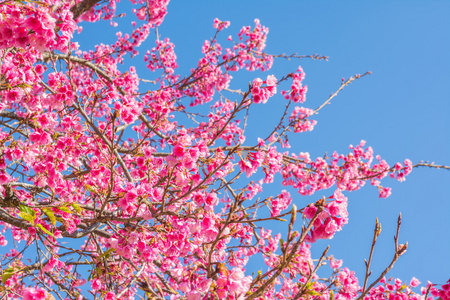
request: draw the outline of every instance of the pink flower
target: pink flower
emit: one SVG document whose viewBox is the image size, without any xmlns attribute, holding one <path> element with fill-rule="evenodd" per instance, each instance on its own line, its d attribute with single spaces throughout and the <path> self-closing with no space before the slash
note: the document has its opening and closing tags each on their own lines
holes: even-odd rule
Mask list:
<svg viewBox="0 0 450 300">
<path fill-rule="evenodd" d="M 31 288 L 26 288 L 24 291 L 23 296 L 23 300 L 45 300 L 47 296 L 47 292 L 43 289 L 37 288 L 39 289 Z"/>
<path fill-rule="evenodd" d="M 213 27 L 219 30 L 219 31 L 229 27 L 230 26 L 230 22 L 228 21 L 221 21 L 217 18 L 215 18 L 214 21 Z"/>
<path fill-rule="evenodd" d="M 254 173 L 256 172 L 256 167 L 255 169 L 249 161 L 245 161 L 241 160 L 240 162 L 239 160 L 239 166 L 241 169 L 241 171 L 245 172 L 247 177 L 249 177 Z"/>
<path fill-rule="evenodd" d="M 53 255 L 50 260 L 48 262 L 44 267 L 43 270 L 44 272 L 48 272 L 52 270 L 56 267 L 58 263 L 58 259 L 56 259 Z"/>
<path fill-rule="evenodd" d="M 93 290 L 99 290 L 101 287 L 101 281 L 98 279 L 93 279 L 95 280 L 91 280 L 91 286 Z"/>
<path fill-rule="evenodd" d="M 14 102 L 18 102 L 20 99 L 22 95 L 22 94 L 19 90 L 15 89 L 12 89 L 6 93 L 6 97 L 5 97 L 7 101 Z"/>
<path fill-rule="evenodd" d="M 410 284 L 412 287 L 416 287 L 421 283 L 417 278 L 413 277 L 411 280 Z"/>
<path fill-rule="evenodd" d="M 309 205 L 305 208 L 303 213 L 306 218 L 311 219 L 313 218 L 317 211 L 317 208 L 313 205 L 315 204 L 311 204 Z"/>
<path fill-rule="evenodd" d="M 47 133 L 47 132 L 40 130 L 38 130 L 32 133 L 31 133 L 29 137 L 31 141 L 39 145 L 44 145 L 49 144 L 52 140 L 50 134 Z"/>
<path fill-rule="evenodd" d="M 330 267 L 334 269 L 339 268 L 342 266 L 343 260 L 338 260 L 333 258 L 331 259 L 330 260 Z"/>
<path fill-rule="evenodd" d="M 185 151 L 184 147 L 183 147 L 179 145 L 178 145 L 174 147 L 173 153 L 176 157 L 180 157 L 184 156 L 185 152 Z"/>
<path fill-rule="evenodd" d="M 114 294 L 115 293 L 109 292 L 107 292 L 104 299 L 107 300 L 115 300 L 116 298 Z"/>
<path fill-rule="evenodd" d="M 390 196 L 391 194 L 391 188 L 385 187 L 378 186 L 380 187 L 378 187 L 379 191 L 379 197 L 382 198 L 386 198 Z"/>
<path fill-rule="evenodd" d="M 202 299 L 202 295 L 198 292 L 194 291 L 196 292 L 190 292 L 187 296 L 187 300 L 200 300 Z"/>
<path fill-rule="evenodd" d="M 4 184 L 9 182 L 10 180 L 10 176 L 8 174 L 4 173 L 0 173 L 0 184 Z"/>
</svg>

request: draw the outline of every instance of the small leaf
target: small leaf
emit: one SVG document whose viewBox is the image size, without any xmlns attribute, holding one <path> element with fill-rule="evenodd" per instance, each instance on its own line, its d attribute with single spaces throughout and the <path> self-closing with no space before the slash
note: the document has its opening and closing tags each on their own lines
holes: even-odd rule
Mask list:
<svg viewBox="0 0 450 300">
<path fill-rule="evenodd" d="M 26 212 L 23 212 L 19 213 L 19 216 L 23 219 L 30 222 L 30 223 L 34 224 L 34 220 L 36 219 L 36 216 L 32 216 L 32 215 L 26 213 Z"/>
<path fill-rule="evenodd" d="M 82 212 L 82 208 L 76 203 L 71 203 L 70 206 L 74 208 L 77 213 L 81 213 Z"/>
<path fill-rule="evenodd" d="M 64 212 L 68 213 L 72 213 L 72 212 L 68 207 L 64 206 L 61 206 L 56 208 Z"/>
<path fill-rule="evenodd" d="M 91 186 L 87 184 L 86 183 L 85 188 L 92 193 L 95 193 L 96 192 L 94 188 Z"/>
<path fill-rule="evenodd" d="M 22 205 L 20 205 L 20 211 L 30 215 L 35 215 L 36 213 L 32 208 Z"/>
<path fill-rule="evenodd" d="M 40 224 L 35 225 L 41 229 L 41 230 L 54 238 L 56 237 L 41 224 Z"/>
<path fill-rule="evenodd" d="M 306 293 L 310 295 L 316 296 L 320 296 L 321 294 L 314 290 L 308 290 Z"/>
<path fill-rule="evenodd" d="M 56 223 L 56 217 L 51 209 L 47 208 L 43 208 L 42 210 L 44 213 L 44 214 L 48 216 L 53 225 L 57 224 Z"/>
<path fill-rule="evenodd" d="M 100 265 L 97 269 L 97 271 L 98 277 L 102 277 L 103 273 L 102 268 Z"/>
<path fill-rule="evenodd" d="M 101 258 L 102 258 L 108 255 L 112 252 L 116 250 L 117 249 L 111 248 L 109 249 L 103 253 L 100 257 Z"/>
<path fill-rule="evenodd" d="M 18 271 L 16 271 L 10 267 L 9 268 L 3 271 L 2 276 L 2 280 L 3 286 L 7 280 L 17 272 Z"/>
</svg>

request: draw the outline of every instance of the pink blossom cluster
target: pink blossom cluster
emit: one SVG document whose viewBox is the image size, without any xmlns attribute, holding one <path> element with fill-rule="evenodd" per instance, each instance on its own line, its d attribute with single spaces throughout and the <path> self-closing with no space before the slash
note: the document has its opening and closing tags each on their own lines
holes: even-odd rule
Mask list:
<svg viewBox="0 0 450 300">
<path fill-rule="evenodd" d="M 171 0 L 155 0 L 145 1 L 139 0 L 141 1 L 131 1 L 133 2 L 137 2 L 145 5 L 138 9 L 133 9 L 133 13 L 135 13 L 139 20 L 143 20 L 147 19 L 149 24 L 153 26 L 160 26 L 163 21 L 167 13 L 167 7 L 170 1 Z"/>
<path fill-rule="evenodd" d="M 2 49 L 13 46 L 25 48 L 31 46 L 41 52 L 48 50 L 54 50 L 67 51 L 67 45 L 76 27 L 76 24 L 73 19 L 68 4 L 62 5 L 56 10 L 52 10 L 50 5 L 43 3 L 39 3 L 35 5 L 0 5 L 0 11 L 3 16 L 0 22 L 0 49 Z"/>
<path fill-rule="evenodd" d="M 226 49 L 222 59 L 230 62 L 226 65 L 226 69 L 232 71 L 237 71 L 243 68 L 250 71 L 260 70 L 265 71 L 270 69 L 273 63 L 273 57 L 263 52 L 265 48 L 267 39 L 267 35 L 270 30 L 266 27 L 261 25 L 259 19 L 255 19 L 255 28 L 253 29 L 249 26 L 244 26 L 238 34 L 239 42 L 236 42 L 234 46 Z M 227 40 L 233 41 L 231 35 Z"/>
<path fill-rule="evenodd" d="M 200 123 L 199 129 L 203 132 L 200 135 L 202 138 L 211 139 L 215 136 L 225 141 L 226 145 L 229 146 L 245 142 L 245 137 L 242 128 L 238 125 L 240 125 L 240 120 L 233 121 L 231 122 L 227 122 L 227 119 L 230 115 L 234 109 L 234 103 L 231 101 L 217 101 L 211 106 L 212 110 L 208 115 L 209 118 L 208 123 L 204 122 Z M 204 129 L 209 128 L 209 131 Z"/>
<path fill-rule="evenodd" d="M 242 28 L 238 35 L 240 42 L 231 48 L 226 48 L 223 55 L 223 48 L 215 39 L 205 41 L 202 48 L 202 52 L 204 56 L 198 63 L 197 68 L 191 70 L 192 75 L 182 82 L 181 87 L 185 88 L 183 92 L 194 100 L 189 105 L 196 106 L 211 101 L 216 91 L 220 91 L 227 88 L 232 77 L 228 72 L 234 72 L 240 69 L 245 68 L 252 71 L 257 69 L 266 70 L 270 69 L 273 61 L 272 56 L 263 53 L 265 46 L 268 29 L 260 24 L 259 20 L 255 20 L 255 27 L 252 31 L 250 26 Z M 270 77 L 266 80 L 267 88 L 261 94 L 264 98 L 255 102 L 266 102 L 267 98 L 276 93 L 276 81 L 275 77 Z M 217 34 L 229 26 L 229 22 L 215 19 L 213 27 L 217 29 Z M 231 36 L 228 40 L 232 41 Z"/>
<path fill-rule="evenodd" d="M 290 76 L 293 80 L 293 82 L 291 86 L 291 89 L 287 91 L 281 91 L 281 93 L 285 98 L 285 99 L 293 101 L 294 103 L 298 103 L 298 102 L 302 103 L 306 101 L 306 97 L 307 87 L 305 84 L 303 87 L 302 82 L 305 78 L 305 74 L 302 68 L 301 69 L 300 65 L 296 73 L 290 74 Z"/>
<path fill-rule="evenodd" d="M 270 204 L 271 208 L 271 216 L 276 216 L 280 214 L 283 211 L 288 208 L 292 201 L 292 197 L 291 197 L 290 193 L 285 190 L 283 190 L 281 194 L 271 200 Z"/>
<path fill-rule="evenodd" d="M 404 162 L 404 167 L 402 164 L 398 163 L 394 164 L 395 172 L 392 172 L 390 175 L 391 178 L 395 178 L 399 181 L 402 182 L 406 180 L 405 176 L 406 176 L 411 172 L 413 167 L 412 162 L 408 159 L 407 158 Z"/>
<path fill-rule="evenodd" d="M 220 62 L 220 57 L 222 53 L 222 46 L 214 40 L 212 42 L 208 41 L 205 41 L 202 48 L 202 52 L 205 56 L 199 60 L 196 69 L 191 69 L 192 75 L 185 80 L 182 85 L 188 87 L 184 92 L 184 93 L 195 100 L 189 105 L 194 106 L 209 102 L 213 99 L 216 91 L 220 91 L 227 88 L 232 77 L 222 66 L 224 62 Z"/>
<path fill-rule="evenodd" d="M 423 299 L 426 292 L 426 288 L 422 288 L 422 295 L 414 292 L 413 288 L 417 287 L 420 283 L 420 282 L 417 278 L 413 277 L 409 284 L 403 282 L 399 279 L 395 279 L 391 278 L 387 279 L 386 278 L 382 278 L 377 286 L 370 290 L 366 297 L 363 299 L 372 300 L 405 299 L 409 299 L 416 300 Z"/>
<path fill-rule="evenodd" d="M 438 299 L 447 300 L 449 300 L 450 298 L 450 278 L 445 284 L 441 285 L 441 289 L 436 289 L 438 288 L 431 287 L 431 293 L 434 297 L 438 297 Z M 422 293 L 425 293 L 426 288 L 422 288 Z"/>
<path fill-rule="evenodd" d="M 215 18 L 214 21 L 213 27 L 217 29 L 218 31 L 222 31 L 224 29 L 228 28 L 230 26 L 230 22 L 228 21 L 222 21 L 217 18 Z"/>
<path fill-rule="evenodd" d="M 147 66 L 151 71 L 155 71 L 157 69 L 163 69 L 167 74 L 172 75 L 178 66 L 176 61 L 177 59 L 176 55 L 174 51 L 174 45 L 170 42 L 168 38 L 163 41 L 156 41 L 157 47 L 151 48 L 151 54 L 148 50 L 143 60 L 147 62 Z"/>
<path fill-rule="evenodd" d="M 247 177 L 249 177 L 256 172 L 259 167 L 261 166 L 265 159 L 265 155 L 263 152 L 259 151 L 257 152 L 253 152 L 248 155 L 246 160 L 242 160 L 239 162 L 239 166 L 241 170 L 241 171 L 245 173 Z"/>
<path fill-rule="evenodd" d="M 274 96 L 276 94 L 277 88 L 277 81 L 274 75 L 268 75 L 266 80 L 264 81 L 258 78 L 254 79 L 251 91 L 252 95 L 253 101 L 256 104 L 262 103 L 266 103 L 270 97 Z M 261 86 L 264 84 L 266 86 Z"/>
<path fill-rule="evenodd" d="M 340 154 L 334 152 L 328 163 L 326 159 L 320 157 L 313 161 L 310 159 L 309 154 L 302 153 L 298 156 L 299 164 L 289 164 L 283 167 L 282 173 L 284 180 L 283 184 L 292 186 L 299 189 L 299 193 L 305 195 L 311 195 L 316 191 L 329 188 L 335 183 L 340 190 L 354 191 L 361 188 L 368 180 L 373 185 L 378 187 L 380 193 L 380 197 L 388 197 L 391 189 L 380 186 L 380 179 L 386 177 L 389 173 L 398 172 L 378 156 L 378 163 L 372 165 L 373 159 L 373 151 L 371 147 L 363 148 L 366 142 L 361 140 L 361 144 L 355 147 L 349 146 L 354 151 L 346 155 Z M 409 163 L 405 163 L 406 167 L 402 167 L 407 171 Z M 310 167 L 305 169 L 306 165 Z"/>
<path fill-rule="evenodd" d="M 238 268 L 234 268 L 222 275 L 217 279 L 217 288 L 218 286 L 217 294 L 219 298 L 226 299 L 242 299 L 249 287 L 252 280 L 250 276 L 246 276 L 242 270 Z"/>
<path fill-rule="evenodd" d="M 310 120 L 307 118 L 315 113 L 312 109 L 301 107 L 296 106 L 291 115 L 289 119 L 292 124 L 293 122 L 294 132 L 299 132 L 312 131 L 317 123 L 318 122 L 314 120 Z"/>
<path fill-rule="evenodd" d="M 34 48 L 30 48 L 30 50 L 24 53 L 19 51 L 15 53 L 6 53 L 4 57 L 4 62 L 1 67 L 1 70 L 3 78 L 3 84 L 9 87 L 0 92 L 3 100 L 0 107 L 0 110 L 19 104 L 19 103 L 26 106 L 29 111 L 34 111 L 42 106 L 47 96 L 48 95 L 42 95 L 43 88 L 38 85 L 33 84 L 40 80 L 46 68 L 39 64 L 35 64 L 37 59 L 38 53 Z"/>
<path fill-rule="evenodd" d="M 112 22 L 112 18 L 115 16 L 116 10 L 116 2 L 117 2 L 121 1 L 113 0 L 107 0 L 103 6 L 94 6 L 90 9 L 83 13 L 79 18 L 84 21 L 91 22 L 96 22 L 102 20 L 109 20 L 111 21 L 110 25 L 117 26 L 116 22 Z M 75 2 L 79 3 L 82 1 L 78 0 Z M 81 20 L 76 20 L 79 21 Z"/>
<path fill-rule="evenodd" d="M 269 55 L 263 53 L 266 45 L 267 35 L 270 30 L 266 27 L 261 25 L 259 19 L 254 19 L 255 27 L 252 31 L 250 26 L 244 27 L 241 30 L 238 35 L 240 43 L 237 44 L 232 50 L 237 51 L 238 57 L 237 63 L 238 61 L 240 69 L 244 64 L 246 69 L 251 71 L 259 69 L 263 71 L 267 70 L 271 68 L 273 62 L 273 58 Z M 258 54 L 262 56 L 259 59 Z"/>
<path fill-rule="evenodd" d="M 48 295 L 46 291 L 44 289 L 40 288 L 26 288 L 23 293 L 23 298 L 21 299 L 28 300 L 44 300 L 48 299 L 47 296 Z"/>
<path fill-rule="evenodd" d="M 70 83 L 68 79 L 65 74 L 59 72 L 57 73 L 52 73 L 48 75 L 48 85 L 55 91 L 55 95 L 48 95 L 43 102 L 48 105 L 52 108 L 58 110 L 62 109 L 66 105 L 70 105 L 73 103 L 74 97 Z"/>
<path fill-rule="evenodd" d="M 339 274 L 337 278 L 337 285 L 342 287 L 343 288 L 339 289 L 339 293 L 337 294 L 335 299 L 354 299 L 357 295 L 357 293 L 360 287 L 359 288 L 358 280 L 355 275 L 355 271 L 351 271 L 347 268 L 344 268 L 343 270 L 339 272 Z"/>
<path fill-rule="evenodd" d="M 336 232 L 341 230 L 344 224 L 348 223 L 348 214 L 347 207 L 348 203 L 347 199 L 338 188 L 330 198 L 335 200 L 327 201 L 324 206 L 324 209 L 318 216 L 314 223 L 314 227 L 311 231 L 306 240 L 312 243 L 319 239 L 329 239 L 333 237 Z M 317 207 L 313 204 L 309 204 L 304 210 L 303 214 L 308 219 L 313 219 L 317 211 Z"/>
</svg>

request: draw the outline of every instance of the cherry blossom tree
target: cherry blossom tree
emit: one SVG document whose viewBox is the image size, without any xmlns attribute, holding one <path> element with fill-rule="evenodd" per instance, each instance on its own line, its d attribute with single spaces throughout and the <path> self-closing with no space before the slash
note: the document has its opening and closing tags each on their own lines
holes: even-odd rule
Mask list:
<svg viewBox="0 0 450 300">
<path fill-rule="evenodd" d="M 310 248 L 317 240 L 330 239 L 348 223 L 347 195 L 368 183 L 378 188 L 380 197 L 388 197 L 392 191 L 381 183 L 387 176 L 401 181 L 416 167 L 450 168 L 422 162 L 414 163 L 409 160 L 389 164 L 362 142 L 346 152 L 313 158 L 307 153 L 289 150 L 289 139 L 315 128 L 314 116 L 344 88 L 367 73 L 343 80 L 340 87 L 317 108 L 304 108 L 307 90 L 303 68 L 295 66 L 292 73 L 282 75 L 269 73 L 276 59 L 295 58 L 326 59 L 320 56 L 272 55 L 265 52 L 268 29 L 257 21 L 227 38 L 229 22 L 214 19 L 215 35 L 201 46 L 202 56 L 186 76 L 179 73 L 174 45 L 169 39 L 160 37 L 157 30 L 167 12 L 168 0 L 131 0 L 133 8 L 131 12 L 116 12 L 116 0 L 0 1 L 0 54 L 1 58 L 0 115 L 0 243 L 2 247 L 0 293 L 3 299 L 395 299 L 450 299 L 450 281 L 444 285 L 421 284 L 415 277 L 409 283 L 385 276 L 409 246 L 399 238 L 401 214 L 398 218 L 393 259 L 380 275 L 371 273 L 372 255 L 382 226 L 376 220 L 372 246 L 368 251 L 365 277 L 359 279 L 326 249 L 319 257 L 312 257 Z M 109 20 L 114 30 L 115 18 L 125 13 L 133 15 L 132 32 L 117 32 L 117 40 L 109 45 L 100 44 L 90 51 L 80 51 L 73 32 L 82 30 L 80 23 Z M 273 131 L 257 138 L 245 138 L 249 107 L 266 103 L 276 96 L 285 109 Z M 234 72 L 257 71 L 263 78 L 255 77 L 248 85 L 231 82 Z M 284 186 L 278 194 L 266 196 L 262 189 L 274 183 L 278 177 Z M 139 56 L 138 48 L 147 38 L 155 41 L 155 47 Z M 141 78 L 132 64 L 146 64 L 148 72 Z M 284 234 L 273 234 L 270 228 L 274 222 L 282 223 Z M 265 263 L 256 275 L 248 271 L 254 261 Z M 314 194 L 315 202 L 307 204 L 293 199 Z M 323 279 L 322 268 L 330 275 Z"/>
</svg>

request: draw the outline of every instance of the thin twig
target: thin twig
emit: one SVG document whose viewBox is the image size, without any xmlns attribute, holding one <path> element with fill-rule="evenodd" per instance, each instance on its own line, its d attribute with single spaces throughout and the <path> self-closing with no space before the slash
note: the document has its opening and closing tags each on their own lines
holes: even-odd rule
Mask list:
<svg viewBox="0 0 450 300">
<path fill-rule="evenodd" d="M 327 246 L 315 267 L 312 273 L 311 271 L 310 273 L 307 280 L 303 285 L 302 289 L 297 293 L 293 299 L 293 300 L 297 300 L 298 299 L 307 291 L 307 287 L 312 278 L 317 271 L 322 265 L 322 263 L 330 247 L 331 246 Z"/>
<path fill-rule="evenodd" d="M 365 292 L 369 276 L 370 276 L 372 272 L 370 270 L 371 263 L 375 246 L 377 239 L 377 238 L 381 232 L 381 225 L 378 220 L 378 218 L 376 218 L 376 222 L 373 237 L 373 239 L 369 256 L 369 258 L 368 263 L 365 259 L 366 270 L 363 288 L 362 290 L 363 294 Z"/>
<path fill-rule="evenodd" d="M 394 235 L 394 239 L 395 249 L 394 256 L 391 262 L 375 281 L 373 281 L 371 285 L 364 291 L 362 293 L 357 299 L 358 300 L 362 300 L 369 291 L 392 269 L 396 261 L 406 252 L 408 245 L 408 243 L 402 244 L 398 244 L 399 233 L 401 224 L 401 213 L 400 213 L 398 218 L 397 225 L 397 231 L 395 237 Z"/>
<path fill-rule="evenodd" d="M 284 258 L 278 267 L 276 273 L 263 284 L 248 296 L 247 296 L 246 300 L 251 300 L 255 298 L 260 296 L 265 290 L 275 279 L 279 277 L 285 267 L 290 264 L 296 253 L 298 249 L 312 228 L 315 221 L 319 216 L 319 214 L 323 211 L 324 207 L 321 205 L 317 207 L 317 210 L 314 216 L 309 223 L 307 227 L 303 229 L 301 235 L 297 241 L 292 247 L 288 256 Z"/>
</svg>

